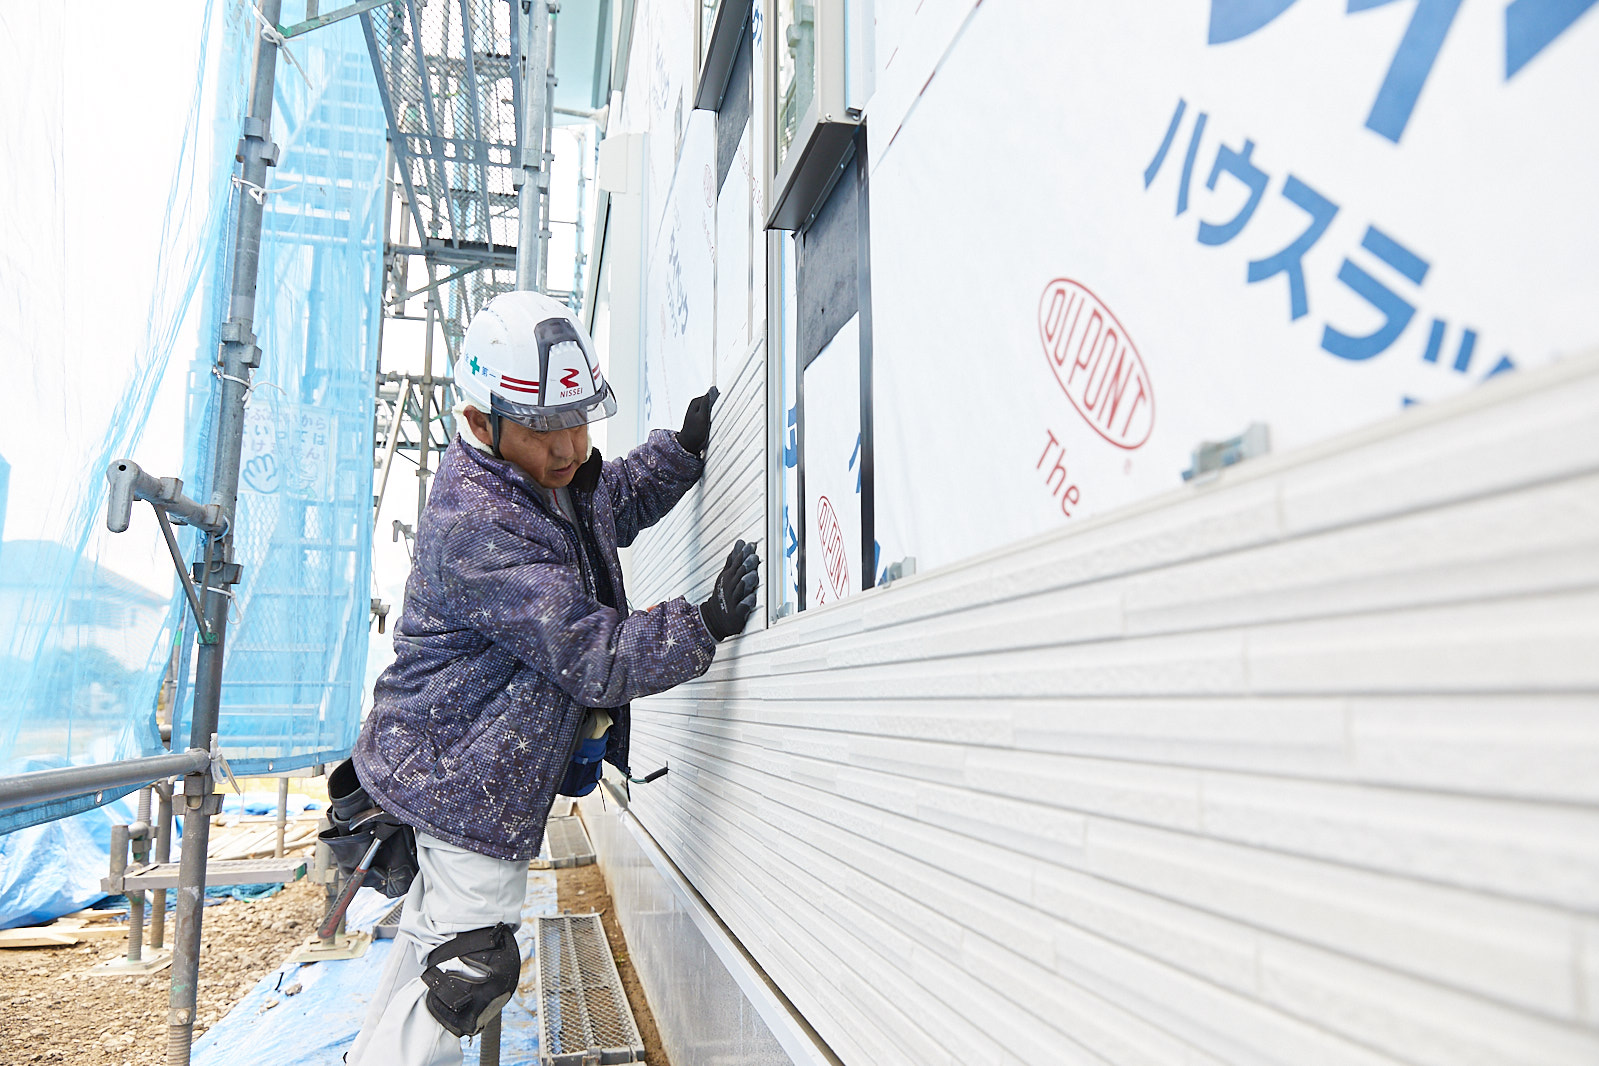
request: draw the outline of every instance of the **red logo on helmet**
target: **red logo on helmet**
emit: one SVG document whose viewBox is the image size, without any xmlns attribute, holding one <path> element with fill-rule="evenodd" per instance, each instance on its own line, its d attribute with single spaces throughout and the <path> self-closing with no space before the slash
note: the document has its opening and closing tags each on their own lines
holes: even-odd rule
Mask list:
<svg viewBox="0 0 1599 1066">
<path fill-rule="evenodd" d="M 579 372 L 576 368 L 568 370 L 562 378 L 560 378 L 560 383 L 564 388 L 571 389 L 577 388 L 579 384 L 578 377 Z"/>
<path fill-rule="evenodd" d="M 1126 450 L 1136 449 L 1146 442 L 1152 432 L 1155 414 L 1153 390 L 1149 375 L 1133 342 L 1115 316 L 1092 292 L 1078 282 L 1062 278 L 1053 280 L 1044 290 L 1039 309 L 1039 332 L 1048 363 L 1071 403 L 1096 432 L 1110 443 Z"/>
</svg>

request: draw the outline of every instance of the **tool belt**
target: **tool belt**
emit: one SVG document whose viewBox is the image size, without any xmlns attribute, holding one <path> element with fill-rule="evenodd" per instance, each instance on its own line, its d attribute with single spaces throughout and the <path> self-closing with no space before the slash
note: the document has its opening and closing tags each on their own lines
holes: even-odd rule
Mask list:
<svg viewBox="0 0 1599 1066">
<path fill-rule="evenodd" d="M 608 711 L 591 709 L 585 713 L 562 781 L 557 790 L 559 795 L 574 797 L 585 797 L 596 788 L 601 775 L 609 738 L 608 733 L 614 719 Z"/>
<path fill-rule="evenodd" d="M 376 888 L 390 898 L 405 895 L 419 871 L 414 830 L 396 819 L 373 801 L 358 780 L 352 761 L 348 759 L 337 765 L 328 777 L 331 828 L 322 831 L 318 837 L 328 848 L 343 880 L 351 877 L 374 840 L 383 840 L 362 882 L 362 886 Z"/>
</svg>

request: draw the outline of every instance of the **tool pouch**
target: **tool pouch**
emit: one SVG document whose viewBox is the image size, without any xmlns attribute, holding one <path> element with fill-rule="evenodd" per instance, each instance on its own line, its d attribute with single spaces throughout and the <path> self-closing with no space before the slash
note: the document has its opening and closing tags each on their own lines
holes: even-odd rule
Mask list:
<svg viewBox="0 0 1599 1066">
<path fill-rule="evenodd" d="M 326 844 L 343 880 L 352 876 L 373 840 L 384 839 L 362 883 L 364 887 L 376 888 L 390 898 L 405 895 L 418 872 L 414 829 L 395 819 L 372 801 L 358 780 L 351 760 L 344 760 L 328 777 L 331 828 L 321 831 L 318 839 Z"/>
<path fill-rule="evenodd" d="M 608 735 L 603 734 L 598 737 L 587 739 L 580 743 L 569 763 L 558 792 L 561 796 L 584 797 L 595 789 L 601 775 L 607 744 Z"/>
</svg>

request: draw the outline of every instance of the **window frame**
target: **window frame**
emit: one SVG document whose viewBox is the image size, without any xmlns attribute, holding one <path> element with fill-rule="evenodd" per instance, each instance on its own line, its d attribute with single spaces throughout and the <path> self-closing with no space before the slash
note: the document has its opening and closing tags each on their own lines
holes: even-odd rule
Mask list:
<svg viewBox="0 0 1599 1066">
<path fill-rule="evenodd" d="M 702 23 L 696 19 L 696 57 L 697 85 L 693 105 L 695 109 L 720 111 L 743 37 L 750 32 L 753 15 L 753 0 L 719 0 L 715 14 L 709 41 L 704 40 Z M 696 0 L 696 12 L 700 12 L 700 0 Z"/>
<path fill-rule="evenodd" d="M 815 91 L 806 112 L 799 118 L 793 140 L 786 153 L 780 156 L 780 139 L 778 67 L 781 42 L 770 40 L 764 58 L 768 89 L 763 120 L 767 127 L 765 170 L 769 185 L 767 229 L 797 230 L 805 227 L 829 194 L 864 118 L 862 111 L 847 106 L 848 60 L 846 53 L 846 0 L 815 0 Z M 775 27 L 777 19 L 768 17 Z"/>
<path fill-rule="evenodd" d="M 791 284 L 797 306 L 806 267 L 803 240 L 811 224 L 837 188 L 840 179 L 856 182 L 856 239 L 855 254 L 858 332 L 861 463 L 860 592 L 875 588 L 881 560 L 877 558 L 875 495 L 875 452 L 873 428 L 873 330 L 871 300 L 869 174 L 865 125 L 860 125 L 846 148 L 845 157 L 804 228 L 792 234 L 773 231 L 768 244 L 771 276 L 782 277 L 782 240 L 796 240 L 794 277 L 769 287 L 768 350 L 781 355 L 768 361 L 769 426 L 768 438 L 774 461 L 769 466 L 768 514 L 774 582 L 782 580 L 784 486 L 782 481 L 783 451 L 787 440 L 786 409 L 782 401 L 786 374 L 794 375 L 795 420 L 795 505 L 794 524 L 797 546 L 794 564 L 797 590 L 793 613 L 803 613 L 809 606 L 807 600 L 805 438 L 804 370 L 828 347 L 837 329 L 812 352 L 788 351 L 782 338 L 785 286 Z M 799 349 L 803 326 L 796 323 L 795 348 Z M 773 607 L 768 610 L 773 620 L 780 616 Z"/>
</svg>

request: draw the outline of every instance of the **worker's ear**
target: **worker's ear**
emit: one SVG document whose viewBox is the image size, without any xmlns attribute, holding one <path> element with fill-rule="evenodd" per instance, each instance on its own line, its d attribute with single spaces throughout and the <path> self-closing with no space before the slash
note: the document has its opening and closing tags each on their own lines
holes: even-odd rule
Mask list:
<svg viewBox="0 0 1599 1066">
<path fill-rule="evenodd" d="M 470 428 L 475 437 L 484 444 L 492 447 L 492 434 L 487 417 L 475 407 L 467 406 L 463 412 Z"/>
</svg>

